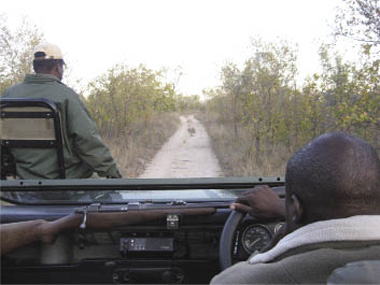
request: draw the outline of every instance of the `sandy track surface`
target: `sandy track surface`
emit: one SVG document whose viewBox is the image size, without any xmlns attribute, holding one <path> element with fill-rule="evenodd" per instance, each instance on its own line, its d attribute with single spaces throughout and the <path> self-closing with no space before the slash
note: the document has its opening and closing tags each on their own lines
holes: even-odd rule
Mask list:
<svg viewBox="0 0 380 285">
<path fill-rule="evenodd" d="M 148 164 L 140 178 L 166 178 L 201 177 L 212 177 L 223 176 L 219 163 L 211 147 L 210 139 L 204 127 L 192 114 L 188 116 L 181 116 L 181 125 L 177 131 L 163 146 L 150 163 Z"/>
<path fill-rule="evenodd" d="M 178 178 L 201 177 L 214 177 L 223 176 L 222 172 L 217 159 L 211 147 L 210 139 L 203 125 L 191 115 L 180 117 L 181 121 L 181 125 L 175 134 L 163 145 L 161 149 L 147 166 L 144 172 L 139 178 Z M 200 189 L 198 190 L 155 191 L 123 191 L 122 194 L 125 199 L 137 199 L 154 200 L 158 199 L 171 200 L 197 200 L 202 199 L 211 200 L 223 198 L 234 198 L 234 195 L 225 190 L 211 189 Z"/>
</svg>

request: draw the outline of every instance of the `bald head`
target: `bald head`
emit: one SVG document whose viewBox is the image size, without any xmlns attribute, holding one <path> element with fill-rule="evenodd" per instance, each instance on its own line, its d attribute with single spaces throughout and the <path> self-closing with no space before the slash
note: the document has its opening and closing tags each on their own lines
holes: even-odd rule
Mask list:
<svg viewBox="0 0 380 285">
<path fill-rule="evenodd" d="M 346 217 L 354 215 L 369 215 L 380 214 L 380 163 L 378 155 L 373 147 L 363 140 L 357 137 L 342 133 L 328 133 L 315 139 L 292 156 L 288 163 L 286 173 L 286 183 L 287 201 L 293 194 L 297 197 L 301 205 L 303 212 L 300 222 L 305 224 L 321 220 Z"/>
</svg>

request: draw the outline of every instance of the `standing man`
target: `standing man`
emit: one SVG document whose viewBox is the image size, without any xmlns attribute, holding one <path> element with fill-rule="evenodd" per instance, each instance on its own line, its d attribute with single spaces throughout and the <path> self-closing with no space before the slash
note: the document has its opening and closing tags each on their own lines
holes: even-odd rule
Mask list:
<svg viewBox="0 0 380 285">
<path fill-rule="evenodd" d="M 60 49 L 56 45 L 48 43 L 44 43 L 35 47 L 34 54 L 33 67 L 36 74 L 28 74 L 22 83 L 8 88 L 1 96 L 5 98 L 45 98 L 54 102 L 57 106 L 60 112 L 62 124 L 63 136 L 65 171 L 66 169 L 66 177 L 70 179 L 79 178 L 89 178 L 96 172 L 100 177 L 121 178 L 120 172 L 107 146 L 102 142 L 95 123 L 90 116 L 87 110 L 77 94 L 70 88 L 65 85 L 61 82 L 64 71 L 64 60 Z M 23 149 L 12 149 L 12 153 L 15 158 L 17 175 L 23 179 L 55 179 L 59 178 L 59 172 L 57 164 L 56 152 L 52 149 Z"/>
</svg>

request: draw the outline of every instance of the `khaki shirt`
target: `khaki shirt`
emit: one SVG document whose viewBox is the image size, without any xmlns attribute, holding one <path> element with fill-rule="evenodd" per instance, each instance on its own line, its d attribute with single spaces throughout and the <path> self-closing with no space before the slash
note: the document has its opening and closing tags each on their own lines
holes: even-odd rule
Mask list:
<svg viewBox="0 0 380 285">
<path fill-rule="evenodd" d="M 64 152 L 64 157 L 66 174 L 66 178 L 90 178 L 95 171 L 100 177 L 107 177 L 120 178 L 121 175 L 115 163 L 107 146 L 103 144 L 95 123 L 77 94 L 73 90 L 62 83 L 55 76 L 46 74 L 30 74 L 25 77 L 23 83 L 8 88 L 1 96 L 5 98 L 44 98 L 49 99 L 56 104 L 60 112 L 63 130 Z M 15 158 L 16 162 L 17 175 L 23 179 L 55 179 L 59 178 L 59 173 L 56 153 L 56 149 L 31 149 L 13 148 L 12 153 Z"/>
</svg>

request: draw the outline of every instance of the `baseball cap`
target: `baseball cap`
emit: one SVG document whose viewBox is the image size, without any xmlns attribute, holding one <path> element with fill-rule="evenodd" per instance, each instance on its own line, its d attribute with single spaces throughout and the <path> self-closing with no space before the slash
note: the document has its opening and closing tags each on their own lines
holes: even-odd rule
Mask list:
<svg viewBox="0 0 380 285">
<path fill-rule="evenodd" d="M 57 45 L 50 43 L 49 43 L 45 42 L 47 43 L 42 43 L 36 46 L 33 53 L 34 55 L 34 59 L 38 60 L 51 59 L 63 59 L 62 53 L 60 49 Z"/>
</svg>

